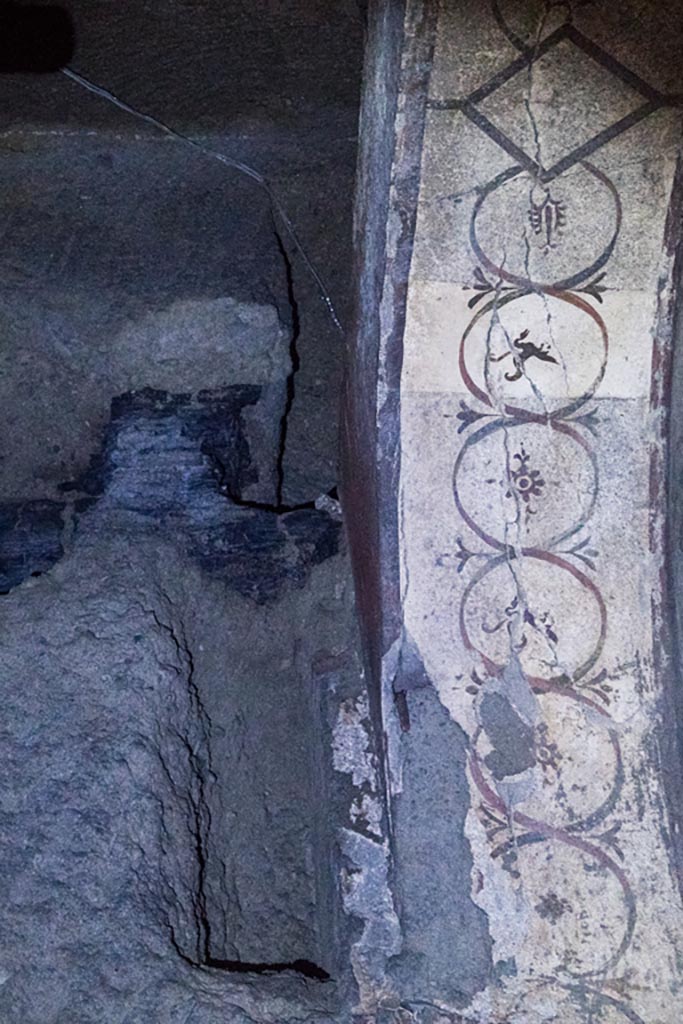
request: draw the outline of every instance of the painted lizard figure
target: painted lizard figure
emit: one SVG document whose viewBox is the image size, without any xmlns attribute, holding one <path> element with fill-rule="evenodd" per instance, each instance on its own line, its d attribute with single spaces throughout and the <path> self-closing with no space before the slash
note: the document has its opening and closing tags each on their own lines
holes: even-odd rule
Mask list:
<svg viewBox="0 0 683 1024">
<path fill-rule="evenodd" d="M 525 341 L 529 334 L 529 330 L 525 329 L 512 343 L 517 352 L 506 352 L 500 356 L 489 356 L 491 362 L 499 362 L 512 354 L 515 368 L 514 372 L 508 372 L 504 375 L 506 380 L 512 382 L 521 378 L 524 372 L 524 364 L 531 358 L 536 358 L 543 361 L 557 364 L 557 359 L 551 355 L 548 344 L 537 345 L 533 342 Z"/>
</svg>

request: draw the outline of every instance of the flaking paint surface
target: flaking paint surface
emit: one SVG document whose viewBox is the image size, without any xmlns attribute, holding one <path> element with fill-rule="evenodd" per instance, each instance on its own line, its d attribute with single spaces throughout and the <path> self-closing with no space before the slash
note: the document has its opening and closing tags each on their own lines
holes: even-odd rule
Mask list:
<svg viewBox="0 0 683 1024">
<path fill-rule="evenodd" d="M 600 13 L 569 4 L 443 4 L 430 91 L 414 256 L 409 290 L 401 397 L 401 561 L 405 623 L 447 710 L 468 735 L 471 806 L 466 827 L 474 859 L 471 897 L 487 913 L 497 969 L 490 984 L 463 1013 L 467 1021 L 523 1024 L 677 1024 L 683 1002 L 683 911 L 671 848 L 658 745 L 661 682 L 654 668 L 662 550 L 652 541 L 660 508 L 651 492 L 651 466 L 661 458 L 660 411 L 652 406 L 654 353 L 666 345 L 661 313 L 670 299 L 672 266 L 663 239 L 679 148 L 680 112 L 651 76 L 656 39 L 647 35 L 647 5 L 641 4 L 643 60 L 613 31 L 609 52 L 600 30 Z M 624 25 L 635 14 L 624 4 Z"/>
</svg>

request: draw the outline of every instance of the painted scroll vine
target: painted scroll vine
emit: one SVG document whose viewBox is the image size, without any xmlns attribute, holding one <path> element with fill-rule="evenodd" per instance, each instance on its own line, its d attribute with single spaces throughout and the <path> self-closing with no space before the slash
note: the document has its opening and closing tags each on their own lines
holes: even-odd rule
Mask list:
<svg viewBox="0 0 683 1024">
<path fill-rule="evenodd" d="M 563 1024 L 675 1024 L 683 1004 L 683 912 L 671 862 L 656 736 L 659 725 L 651 598 L 658 588 L 661 552 L 650 553 L 650 447 L 656 436 L 650 401 L 657 310 L 671 275 L 662 241 L 678 146 L 677 98 L 596 43 L 568 4 L 493 4 L 486 14 L 444 8 L 440 20 L 426 132 L 415 255 L 410 288 L 402 396 L 402 552 L 406 621 L 445 705 L 470 736 L 469 777 L 472 803 L 468 831 L 475 858 L 472 897 L 488 913 L 498 976 L 470 1009 L 472 1020 L 524 1024 L 561 1020 Z M 484 56 L 459 70 L 452 65 L 465 37 Z"/>
</svg>

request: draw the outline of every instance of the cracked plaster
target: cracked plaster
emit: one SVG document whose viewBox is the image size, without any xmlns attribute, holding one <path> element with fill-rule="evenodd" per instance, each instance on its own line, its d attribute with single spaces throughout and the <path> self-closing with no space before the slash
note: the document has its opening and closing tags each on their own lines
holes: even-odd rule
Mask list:
<svg viewBox="0 0 683 1024">
<path fill-rule="evenodd" d="M 511 39 L 523 39 L 532 57 L 526 68 L 475 106 L 544 168 L 630 112 L 635 91 L 566 41 L 534 60 L 536 52 L 567 20 L 638 74 L 649 74 L 658 36 L 647 31 L 649 5 L 641 5 L 643 62 L 621 52 L 618 25 L 610 41 L 600 35 L 601 5 L 494 4 L 441 7 L 426 118 L 414 253 L 409 280 L 401 389 L 400 555 L 404 621 L 445 710 L 467 735 L 469 800 L 466 831 L 472 856 L 471 899 L 485 912 L 493 945 L 494 975 L 464 1008 L 444 998 L 440 1004 L 476 1024 L 571 1022 L 675 1024 L 680 1016 L 683 916 L 665 782 L 658 746 L 665 687 L 656 660 L 661 624 L 657 614 L 663 541 L 652 542 L 651 467 L 664 457 L 657 411 L 650 406 L 659 347 L 672 327 L 661 317 L 673 288 L 673 261 L 663 240 L 680 146 L 680 113 L 667 106 L 610 140 L 547 184 L 526 170 L 503 176 L 515 160 L 482 124 L 474 124 L 456 104 L 520 56 Z M 632 4 L 620 10 L 626 27 Z"/>
</svg>

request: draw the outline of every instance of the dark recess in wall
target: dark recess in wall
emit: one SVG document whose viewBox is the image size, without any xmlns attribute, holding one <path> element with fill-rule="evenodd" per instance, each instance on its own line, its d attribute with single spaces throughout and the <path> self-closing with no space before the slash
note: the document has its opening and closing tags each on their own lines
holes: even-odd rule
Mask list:
<svg viewBox="0 0 683 1024">
<path fill-rule="evenodd" d="M 13 4 L 3 2 L 0 6 L 0 73 L 49 73 L 61 69 L 72 59 L 75 45 L 75 36 L 73 22 L 68 12 L 63 7 Z"/>
</svg>

